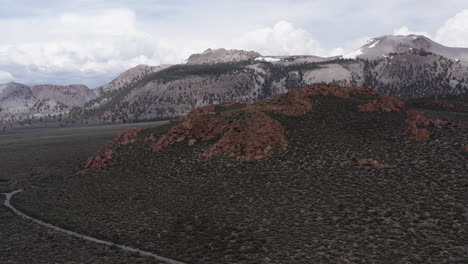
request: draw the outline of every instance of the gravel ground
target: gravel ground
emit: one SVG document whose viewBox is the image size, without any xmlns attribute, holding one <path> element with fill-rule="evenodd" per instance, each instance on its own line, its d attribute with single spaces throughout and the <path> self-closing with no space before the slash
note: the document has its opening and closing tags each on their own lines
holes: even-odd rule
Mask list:
<svg viewBox="0 0 468 264">
<path fill-rule="evenodd" d="M 468 144 L 468 132 L 449 124 L 441 128 L 429 127 L 433 134 L 429 142 L 419 143 L 406 140 L 402 133 L 407 115 L 403 112 L 381 113 L 357 113 L 356 106 L 370 99 L 362 97 L 343 99 L 332 97 L 314 97 L 315 107 L 310 114 L 299 117 L 274 116 L 287 128 L 288 149 L 264 160 L 253 162 L 241 162 L 219 159 L 204 163 L 198 159 L 200 153 L 210 142 L 189 147 L 185 144 L 177 144 L 161 152 L 150 153 L 143 143 L 123 147 L 117 152 L 114 166 L 101 172 L 84 175 L 70 175 L 37 188 L 30 188 L 13 199 L 13 204 L 27 213 L 59 226 L 95 237 L 144 249 L 160 255 L 190 263 L 455 263 L 465 263 L 468 258 L 468 154 L 462 151 L 460 144 Z M 358 166 L 356 159 L 371 158 L 395 167 L 385 169 Z M 451 120 L 458 115 L 444 111 L 436 113 Z"/>
</svg>

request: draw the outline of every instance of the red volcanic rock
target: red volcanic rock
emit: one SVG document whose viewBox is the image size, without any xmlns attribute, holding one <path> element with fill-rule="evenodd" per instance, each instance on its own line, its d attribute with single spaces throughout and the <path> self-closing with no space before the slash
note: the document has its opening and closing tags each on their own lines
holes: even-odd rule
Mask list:
<svg viewBox="0 0 468 264">
<path fill-rule="evenodd" d="M 468 152 L 468 145 L 462 144 L 461 146 L 463 151 L 466 152 Z"/>
<path fill-rule="evenodd" d="M 304 89 L 293 89 L 285 93 L 279 94 L 269 99 L 264 100 L 254 105 L 261 111 L 268 111 L 290 116 L 298 116 L 306 114 L 312 110 L 313 104 L 308 97 L 312 96 L 316 96 L 320 95 L 325 96 L 334 96 L 342 98 L 346 98 L 356 94 L 369 94 L 375 96 L 378 94 L 373 90 L 368 88 L 350 87 L 341 87 L 334 84 L 325 85 L 321 84 L 315 84 Z"/>
<path fill-rule="evenodd" d="M 359 105 L 358 108 L 360 112 L 376 112 L 374 111 L 382 112 L 386 112 L 399 111 L 404 110 L 405 106 L 405 104 L 401 101 L 393 97 L 386 95 L 382 95 L 377 99 L 367 104 Z"/>
<path fill-rule="evenodd" d="M 134 143 L 137 141 L 136 136 L 144 129 L 138 128 L 130 128 L 132 129 L 125 130 L 119 133 L 117 137 L 107 142 L 105 146 L 100 149 L 91 157 L 87 161 L 85 165 L 85 169 L 92 169 L 90 170 L 100 169 L 104 168 L 112 164 L 112 155 L 116 147 L 117 147 Z"/>
<path fill-rule="evenodd" d="M 462 122 L 458 122 L 456 125 L 457 128 L 462 129 L 468 129 L 468 125 L 467 125 Z"/>
<path fill-rule="evenodd" d="M 455 105 L 451 104 L 450 103 L 438 100 L 433 100 L 435 101 L 431 101 L 424 104 L 424 106 L 429 107 L 433 107 L 450 108 L 455 108 Z"/>
<path fill-rule="evenodd" d="M 405 128 L 404 133 L 409 139 L 419 142 L 425 142 L 429 140 L 431 135 L 431 132 L 421 126 L 425 126 L 429 124 L 430 124 L 431 120 L 428 118 L 424 116 L 424 113 L 416 111 L 408 111 L 409 118 L 406 121 L 409 125 Z"/>
<path fill-rule="evenodd" d="M 313 106 L 305 90 L 296 89 L 292 89 L 286 93 L 279 94 L 269 99 L 264 100 L 255 105 L 258 110 L 279 113 L 284 115 L 293 116 L 298 116 L 303 115 L 311 111 Z"/>
<path fill-rule="evenodd" d="M 364 166 L 369 165 L 379 169 L 389 168 L 393 167 L 392 165 L 384 164 L 381 163 L 376 160 L 367 158 L 363 159 L 359 159 L 358 162 L 358 163 L 360 166 Z"/>
<path fill-rule="evenodd" d="M 202 141 L 206 141 L 214 138 L 220 135 L 226 131 L 228 125 L 228 121 L 215 118 L 207 118 L 200 116 L 191 115 L 189 114 L 177 125 L 172 128 L 168 133 L 164 135 L 156 142 L 150 145 L 150 149 L 154 151 L 158 151 L 163 149 L 172 144 L 183 141 L 187 139 L 196 139 Z"/>
<path fill-rule="evenodd" d="M 418 142 L 426 142 L 430 139 L 431 133 L 431 132 L 424 128 L 421 128 L 413 124 L 409 124 L 405 129 L 404 133 L 408 138 Z"/>
<path fill-rule="evenodd" d="M 334 96 L 342 98 L 348 98 L 352 95 L 361 94 L 367 94 L 375 96 L 379 94 L 373 90 L 369 88 L 355 87 L 341 87 L 332 83 L 328 85 L 319 84 L 315 84 L 309 87 L 304 89 L 306 94 L 309 96 L 321 95 L 326 96 Z"/>
<path fill-rule="evenodd" d="M 226 113 L 229 116 L 241 116 L 227 127 L 228 129 L 223 135 L 220 140 L 205 151 L 201 156 L 205 159 L 211 159 L 218 156 L 224 156 L 235 157 L 240 160 L 248 161 L 261 159 L 270 156 L 274 150 L 280 149 L 283 150 L 287 148 L 288 144 L 284 134 L 284 128 L 280 123 L 264 113 L 258 110 L 253 106 L 249 105 L 242 109 Z"/>
<path fill-rule="evenodd" d="M 203 152 L 202 159 L 211 159 L 218 156 L 227 156 L 247 161 L 261 159 L 269 156 L 276 150 L 284 150 L 288 145 L 284 132 L 284 127 L 278 122 L 265 113 L 272 112 L 290 116 L 304 115 L 312 110 L 313 104 L 309 97 L 319 95 L 347 98 L 355 94 L 363 94 L 378 95 L 373 89 L 364 88 L 342 87 L 332 84 L 328 85 L 316 84 L 304 89 L 294 89 L 286 93 L 277 95 L 272 98 L 264 100 L 255 104 L 245 104 L 235 107 L 239 103 L 231 102 L 220 105 L 225 108 L 223 112 L 217 113 L 215 104 L 198 108 L 192 111 L 167 133 L 156 142 L 150 145 L 151 150 L 158 151 L 176 143 L 188 140 L 188 145 L 193 145 L 200 141 L 206 141 L 219 137 L 219 140 Z"/>
<path fill-rule="evenodd" d="M 211 159 L 217 156 L 225 156 L 234 157 L 240 160 L 254 160 L 263 158 L 272 154 L 273 150 L 278 149 L 284 149 L 288 146 L 284 134 L 284 129 L 281 124 L 264 113 L 258 110 L 252 105 L 247 105 L 242 108 L 233 110 L 226 111 L 220 114 L 219 118 L 198 116 L 196 115 L 201 113 L 205 114 L 207 111 L 201 111 L 193 112 L 184 118 L 181 123 L 172 128 L 167 134 L 163 136 L 155 143 L 150 146 L 151 150 L 156 151 L 162 150 L 168 146 L 189 139 L 188 144 L 193 145 L 198 141 L 205 141 L 220 136 L 219 141 L 206 150 L 202 155 L 202 159 Z"/>
<path fill-rule="evenodd" d="M 407 120 L 408 123 L 412 123 L 417 125 L 426 126 L 430 124 L 431 123 L 431 119 L 427 118 L 424 114 L 425 113 L 417 111 L 411 110 L 413 111 L 408 111 L 407 114 L 409 117 Z"/>
</svg>

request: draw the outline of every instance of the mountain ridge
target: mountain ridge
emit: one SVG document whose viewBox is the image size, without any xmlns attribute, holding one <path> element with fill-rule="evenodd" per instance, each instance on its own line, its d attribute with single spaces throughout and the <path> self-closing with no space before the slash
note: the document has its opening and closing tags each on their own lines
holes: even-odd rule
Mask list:
<svg viewBox="0 0 468 264">
<path fill-rule="evenodd" d="M 311 55 L 297 56 L 264 56 L 252 51 L 217 49 L 190 56 L 185 64 L 152 66 L 148 65 L 139 65 L 124 72 L 107 84 L 92 90 L 96 95 L 95 99 L 90 96 L 80 101 L 83 106 L 67 102 L 70 109 L 62 112 L 74 120 L 98 120 L 102 122 L 127 122 L 171 118 L 183 115 L 195 108 L 204 105 L 231 101 L 254 102 L 294 88 L 303 88 L 315 83 L 333 83 L 345 86 L 361 86 L 372 87 L 379 92 L 402 98 L 412 98 L 463 94 L 468 92 L 468 63 L 465 59 L 468 49 L 445 47 L 423 36 L 412 35 L 406 36 L 392 36 L 388 35 L 371 39 L 356 52 L 349 55 L 326 58 Z M 43 99 L 60 100 L 56 97 L 44 96 Z"/>
</svg>

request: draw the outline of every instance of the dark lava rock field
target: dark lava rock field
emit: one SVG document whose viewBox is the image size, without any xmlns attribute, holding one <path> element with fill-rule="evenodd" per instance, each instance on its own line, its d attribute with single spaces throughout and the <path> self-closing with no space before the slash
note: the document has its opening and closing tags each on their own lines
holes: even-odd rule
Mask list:
<svg viewBox="0 0 468 264">
<path fill-rule="evenodd" d="M 181 142 L 156 152 L 149 151 L 148 142 L 139 142 L 119 147 L 114 153 L 112 165 L 102 170 L 72 174 L 38 188 L 27 189 L 12 200 L 13 204 L 30 215 L 64 228 L 102 239 L 143 249 L 170 258 L 189 263 L 432 263 L 468 263 L 468 154 L 460 146 L 468 143 L 468 130 L 458 122 L 468 123 L 468 110 L 462 107 L 454 109 L 423 108 L 420 104 L 407 104 L 411 108 L 426 112 L 427 116 L 448 121 L 441 126 L 429 125 L 430 140 L 426 142 L 411 141 L 403 134 L 408 116 L 406 111 L 382 112 L 358 112 L 358 106 L 373 101 L 368 95 L 357 95 L 347 99 L 331 96 L 312 96 L 313 111 L 301 116 L 270 115 L 284 126 L 288 147 L 264 159 L 253 161 L 243 161 L 221 157 L 206 161 L 200 158 L 203 151 L 217 139 L 188 146 L 187 142 Z M 163 136 L 174 124 L 145 130 L 141 136 Z M 382 169 L 359 165 L 358 159 L 372 159 L 392 166 Z"/>
</svg>

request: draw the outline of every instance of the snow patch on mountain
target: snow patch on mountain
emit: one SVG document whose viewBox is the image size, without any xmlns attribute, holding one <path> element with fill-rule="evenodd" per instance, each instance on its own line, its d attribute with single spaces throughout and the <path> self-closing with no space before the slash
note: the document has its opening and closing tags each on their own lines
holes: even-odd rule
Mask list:
<svg viewBox="0 0 468 264">
<path fill-rule="evenodd" d="M 359 49 L 353 52 L 343 55 L 343 58 L 346 59 L 356 59 L 358 56 L 363 54 L 362 48 Z"/>
</svg>

